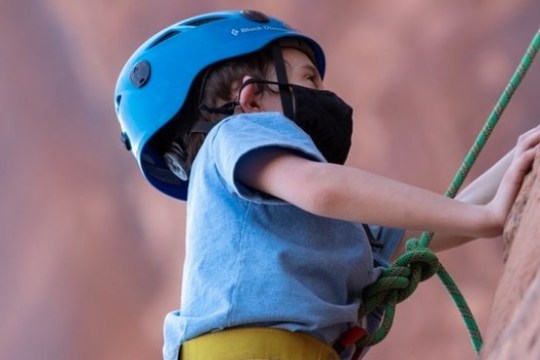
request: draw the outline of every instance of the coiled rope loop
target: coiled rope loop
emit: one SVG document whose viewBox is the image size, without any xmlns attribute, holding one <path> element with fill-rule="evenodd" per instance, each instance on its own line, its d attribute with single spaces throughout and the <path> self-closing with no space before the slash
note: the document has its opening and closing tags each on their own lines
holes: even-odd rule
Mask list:
<svg viewBox="0 0 540 360">
<path fill-rule="evenodd" d="M 380 327 L 373 333 L 367 335 L 355 344 L 359 347 L 364 347 L 373 345 L 378 343 L 384 339 L 389 331 L 393 322 L 395 310 L 395 306 L 406 299 L 413 294 L 419 283 L 431 277 L 437 273 L 441 265 L 437 257 L 430 249 L 419 247 L 417 239 L 411 239 L 407 241 L 406 252 L 399 257 L 391 267 L 384 270 L 376 282 L 367 287 L 364 291 L 364 301 L 358 312 L 359 319 L 364 318 L 368 314 L 377 309 L 383 307 L 384 309 L 384 317 Z"/>
</svg>

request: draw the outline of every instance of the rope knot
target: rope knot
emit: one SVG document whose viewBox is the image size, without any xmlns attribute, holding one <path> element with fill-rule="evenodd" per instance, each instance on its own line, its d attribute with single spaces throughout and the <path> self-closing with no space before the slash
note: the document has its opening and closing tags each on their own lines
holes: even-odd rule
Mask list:
<svg viewBox="0 0 540 360">
<path fill-rule="evenodd" d="M 376 310 L 384 310 L 384 317 L 381 326 L 372 334 L 367 335 L 357 343 L 357 346 L 363 347 L 373 345 L 381 341 L 389 331 L 392 324 L 396 305 L 409 297 L 417 287 L 420 282 L 425 280 L 436 274 L 439 269 L 440 265 L 438 258 L 430 249 L 420 246 L 417 239 L 410 239 L 406 245 L 406 252 L 398 258 L 392 266 L 384 270 L 378 279 L 364 290 L 364 296 L 363 303 L 359 310 L 359 318 L 363 318 L 370 313 Z"/>
</svg>

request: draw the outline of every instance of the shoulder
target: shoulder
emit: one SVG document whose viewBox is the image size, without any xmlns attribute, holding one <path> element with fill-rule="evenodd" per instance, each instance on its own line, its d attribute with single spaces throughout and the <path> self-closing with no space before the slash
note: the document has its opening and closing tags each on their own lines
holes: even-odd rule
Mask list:
<svg viewBox="0 0 540 360">
<path fill-rule="evenodd" d="M 215 126 L 208 135 L 208 139 L 212 146 L 222 147 L 226 147 L 229 151 L 237 148 L 246 150 L 250 149 L 270 146 L 275 147 L 291 148 L 298 151 L 304 151 L 317 154 L 316 158 L 322 157 L 309 136 L 298 126 L 292 121 L 279 112 L 262 112 L 258 113 L 252 113 L 235 115 L 225 119 Z"/>
<path fill-rule="evenodd" d="M 260 131 L 262 132 L 272 130 L 287 130 L 295 132 L 302 131 L 297 125 L 282 114 L 278 112 L 259 112 L 255 113 L 245 113 L 231 116 L 226 118 L 216 125 L 214 129 L 210 132 L 216 135 L 223 132 L 232 131 L 239 132 L 248 130 L 249 131 Z"/>
</svg>

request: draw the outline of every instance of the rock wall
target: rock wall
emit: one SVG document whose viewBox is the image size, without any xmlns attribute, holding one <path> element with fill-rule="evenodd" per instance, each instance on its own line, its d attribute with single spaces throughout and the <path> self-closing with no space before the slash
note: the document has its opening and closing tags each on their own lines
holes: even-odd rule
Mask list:
<svg viewBox="0 0 540 360">
<path fill-rule="evenodd" d="M 540 265 L 540 198 L 540 153 L 536 160 L 533 170 L 527 177 L 514 206 L 506 227 L 504 236 L 506 245 L 505 253 L 506 263 L 503 275 L 500 281 L 491 313 L 485 344 L 482 353 L 482 359 L 491 360 L 524 359 L 540 359 L 540 277 L 539 273 Z"/>
</svg>

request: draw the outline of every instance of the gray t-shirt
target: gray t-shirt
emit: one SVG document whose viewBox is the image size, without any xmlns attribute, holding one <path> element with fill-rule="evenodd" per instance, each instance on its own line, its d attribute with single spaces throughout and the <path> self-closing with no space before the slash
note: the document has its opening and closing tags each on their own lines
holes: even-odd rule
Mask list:
<svg viewBox="0 0 540 360">
<path fill-rule="evenodd" d="M 307 134 L 280 113 L 257 113 L 232 116 L 217 124 L 208 135 L 193 164 L 188 191 L 187 210 L 186 256 L 184 265 L 181 310 L 167 314 L 164 327 L 165 341 L 163 352 L 165 360 L 177 360 L 180 345 L 185 341 L 205 333 L 232 327 L 247 326 L 265 326 L 303 332 L 329 343 L 335 340 L 355 322 L 363 288 L 379 277 L 382 265 L 398 244 L 402 235 L 401 230 L 373 227 L 374 234 L 380 244 L 375 254 L 361 225 L 314 215 L 299 208 L 256 191 L 238 182 L 235 174 L 243 158 L 252 152 L 276 147 L 289 150 L 314 161 L 326 162 Z"/>
</svg>

